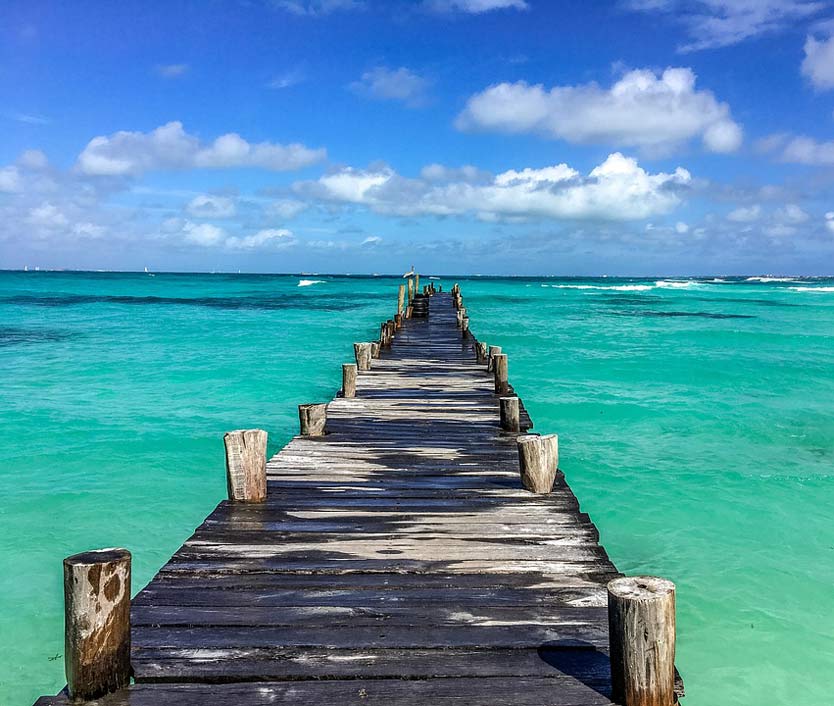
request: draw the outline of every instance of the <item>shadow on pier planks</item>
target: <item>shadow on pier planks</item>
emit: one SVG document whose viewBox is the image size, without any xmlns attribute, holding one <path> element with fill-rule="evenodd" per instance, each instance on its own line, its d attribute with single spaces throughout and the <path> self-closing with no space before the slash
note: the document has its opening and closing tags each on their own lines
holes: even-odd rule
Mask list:
<svg viewBox="0 0 834 706">
<path fill-rule="evenodd" d="M 476 363 L 471 338 L 462 340 L 449 294 L 432 296 L 429 319 L 409 319 L 369 372 L 359 374 L 356 398 L 336 398 L 329 405 L 326 437 L 294 439 L 268 463 L 268 501 L 261 506 L 221 503 L 132 603 L 132 664 L 136 683 L 95 703 L 112 706 L 298 703 L 340 706 L 347 704 L 581 706 L 611 703 L 605 583 L 618 574 L 598 542 L 598 532 L 559 473 L 551 495 L 533 495 L 520 488 L 515 435 L 500 431 L 492 376 Z M 39 706 L 68 703 L 60 696 L 41 698 Z M 531 424 L 522 408 L 522 424 Z"/>
</svg>

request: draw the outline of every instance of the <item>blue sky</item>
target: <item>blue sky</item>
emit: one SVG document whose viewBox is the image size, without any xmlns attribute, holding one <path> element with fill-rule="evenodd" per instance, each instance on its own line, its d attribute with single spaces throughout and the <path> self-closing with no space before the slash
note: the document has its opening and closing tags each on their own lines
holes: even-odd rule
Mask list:
<svg viewBox="0 0 834 706">
<path fill-rule="evenodd" d="M 834 274 L 834 3 L 826 0 L 625 0 L 570 2 L 547 0 L 184 0 L 163 3 L 6 1 L 0 13 L 0 267 L 286 272 L 397 272 L 414 262 L 421 271 L 516 274 Z"/>
</svg>

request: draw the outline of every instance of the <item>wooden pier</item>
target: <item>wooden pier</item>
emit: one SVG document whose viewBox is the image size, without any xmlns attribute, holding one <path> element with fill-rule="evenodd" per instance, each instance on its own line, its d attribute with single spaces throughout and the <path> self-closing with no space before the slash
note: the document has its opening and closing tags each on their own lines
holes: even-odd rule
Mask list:
<svg viewBox="0 0 834 706">
<path fill-rule="evenodd" d="M 428 705 L 593 706 L 612 703 L 612 673 L 609 656 L 609 614 L 616 663 L 614 691 L 626 706 L 670 705 L 677 699 L 668 686 L 674 659 L 674 589 L 661 586 L 656 595 L 671 612 L 671 627 L 655 620 L 654 588 L 638 581 L 624 592 L 627 611 L 609 610 L 608 582 L 620 576 L 598 541 L 598 532 L 557 469 L 556 438 L 534 437 L 542 464 L 530 456 L 519 471 L 520 448 L 532 423 L 507 380 L 507 356 L 484 346 L 471 334 L 459 292 L 411 294 L 405 307 L 402 290 L 396 318 L 384 323 L 376 347 L 356 348 L 357 365 L 344 365 L 343 392 L 324 407 L 306 407 L 300 413 L 305 436 L 298 435 L 266 464 L 266 499 L 257 498 L 258 451 L 266 438 L 227 435 L 231 499 L 221 503 L 130 604 L 129 667 L 134 683 L 126 685 L 125 666 L 94 703 L 106 706 L 265 704 L 420 706 Z M 38 700 L 38 706 L 71 704 L 67 691 Z M 66 659 L 78 661 L 83 650 L 68 635 Z M 543 471 L 551 488 L 534 493 L 527 489 Z M 646 681 L 655 701 L 631 694 Z M 629 647 L 635 624 L 646 644 Z M 79 683 L 75 696 L 96 695 Z M 75 584 L 67 588 L 68 609 L 74 601 Z M 653 600 L 631 601 L 632 590 Z"/>
</svg>

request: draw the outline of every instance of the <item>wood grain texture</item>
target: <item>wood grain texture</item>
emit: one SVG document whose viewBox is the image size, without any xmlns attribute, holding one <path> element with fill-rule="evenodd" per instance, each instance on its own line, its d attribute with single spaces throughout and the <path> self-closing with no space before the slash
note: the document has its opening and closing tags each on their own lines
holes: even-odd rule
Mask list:
<svg viewBox="0 0 834 706">
<path fill-rule="evenodd" d="M 258 503 L 265 501 L 267 491 L 266 474 L 266 466 L 267 432 L 262 430 L 237 430 L 224 434 L 226 461 L 228 496 L 231 501 Z"/>
<path fill-rule="evenodd" d="M 131 554 L 125 549 L 114 548 L 92 551 L 71 556 L 64 560 L 65 632 L 65 669 L 69 694 L 79 700 L 91 699 L 122 688 L 129 683 L 131 635 L 130 622 L 131 568 Z"/>
<path fill-rule="evenodd" d="M 670 706 L 676 701 L 675 684 L 675 649 L 676 637 L 675 614 L 675 586 L 671 581 L 651 576 L 620 577 L 608 583 L 608 596 L 612 689 L 616 699 L 625 706 Z"/>
<path fill-rule="evenodd" d="M 303 404 L 298 406 L 300 429 L 300 434 L 303 436 L 313 437 L 324 436 L 327 418 L 327 405 L 319 403 L 312 403 L 310 404 Z"/>
</svg>

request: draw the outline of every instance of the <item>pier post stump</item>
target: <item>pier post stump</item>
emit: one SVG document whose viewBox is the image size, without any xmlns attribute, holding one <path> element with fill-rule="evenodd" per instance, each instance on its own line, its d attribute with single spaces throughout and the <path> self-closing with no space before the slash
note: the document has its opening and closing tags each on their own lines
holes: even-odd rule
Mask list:
<svg viewBox="0 0 834 706">
<path fill-rule="evenodd" d="M 356 383 L 358 368 L 357 364 L 342 364 L 342 398 L 354 398 L 356 394 Z"/>
<path fill-rule="evenodd" d="M 372 343 L 354 343 L 354 352 L 358 371 L 368 371 L 371 369 L 372 349 Z"/>
<path fill-rule="evenodd" d="M 224 434 L 224 440 L 226 459 L 228 497 L 230 501 L 251 502 L 263 502 L 266 498 L 266 464 L 267 432 L 262 430 L 237 430 Z"/>
<path fill-rule="evenodd" d="M 380 356 L 380 351 L 381 347 L 379 342 L 371 342 L 371 355 L 373 359 L 378 359 Z"/>
<path fill-rule="evenodd" d="M 298 404 L 299 419 L 300 423 L 300 434 L 303 436 L 323 436 L 325 432 L 327 409 L 327 405 L 322 403 Z"/>
<path fill-rule="evenodd" d="M 502 397 L 499 399 L 500 417 L 500 425 L 503 430 L 513 432 L 520 432 L 520 410 L 519 399 L 516 395 L 509 397 Z"/>
<path fill-rule="evenodd" d="M 63 566 L 65 613 L 65 670 L 69 695 L 74 700 L 92 700 L 128 685 L 131 673 L 130 658 L 130 640 L 131 555 L 125 548 L 109 548 L 77 554 L 64 559 Z"/>
<path fill-rule="evenodd" d="M 401 329 L 402 325 L 402 320 L 403 318 L 402 313 L 397 313 L 394 318 L 395 328 L 397 330 Z"/>
<path fill-rule="evenodd" d="M 462 337 L 465 339 L 469 331 L 469 318 L 468 316 L 461 319 L 461 329 Z"/>
<path fill-rule="evenodd" d="M 406 309 L 406 319 L 411 319 L 412 317 L 413 309 L 413 305 L 409 304 Z"/>
<path fill-rule="evenodd" d="M 554 434 L 541 434 L 542 446 L 545 456 L 545 460 L 548 470 L 553 473 L 554 480 L 558 469 L 559 458 L 558 439 L 558 435 Z"/>
<path fill-rule="evenodd" d="M 404 311 L 405 297 L 405 284 L 400 284 L 398 288 L 398 300 L 397 313 L 401 315 Z"/>
<path fill-rule="evenodd" d="M 494 371 L 494 360 L 496 355 L 501 354 L 502 350 L 501 346 L 489 346 L 488 351 L 487 370 L 490 372 Z"/>
<path fill-rule="evenodd" d="M 543 441 L 541 436 L 533 435 L 522 435 L 517 438 L 517 445 L 519 456 L 520 473 L 523 487 L 531 492 L 539 494 L 547 494 L 551 492 L 555 478 L 556 468 L 549 465 L 552 455 L 549 449 L 550 443 Z"/>
<path fill-rule="evenodd" d="M 625 706 L 672 706 L 675 702 L 675 648 L 676 636 L 675 613 L 675 585 L 667 579 L 646 576 L 616 578 L 608 584 L 608 607 L 611 672 L 613 700 Z"/>
<path fill-rule="evenodd" d="M 478 342 L 476 349 L 477 361 L 480 364 L 487 364 L 488 360 L 488 347 L 487 343 L 483 342 Z"/>
<path fill-rule="evenodd" d="M 493 363 L 495 391 L 497 394 L 506 395 L 509 389 L 508 376 L 508 358 L 507 354 L 499 353 L 494 356 Z"/>
</svg>

